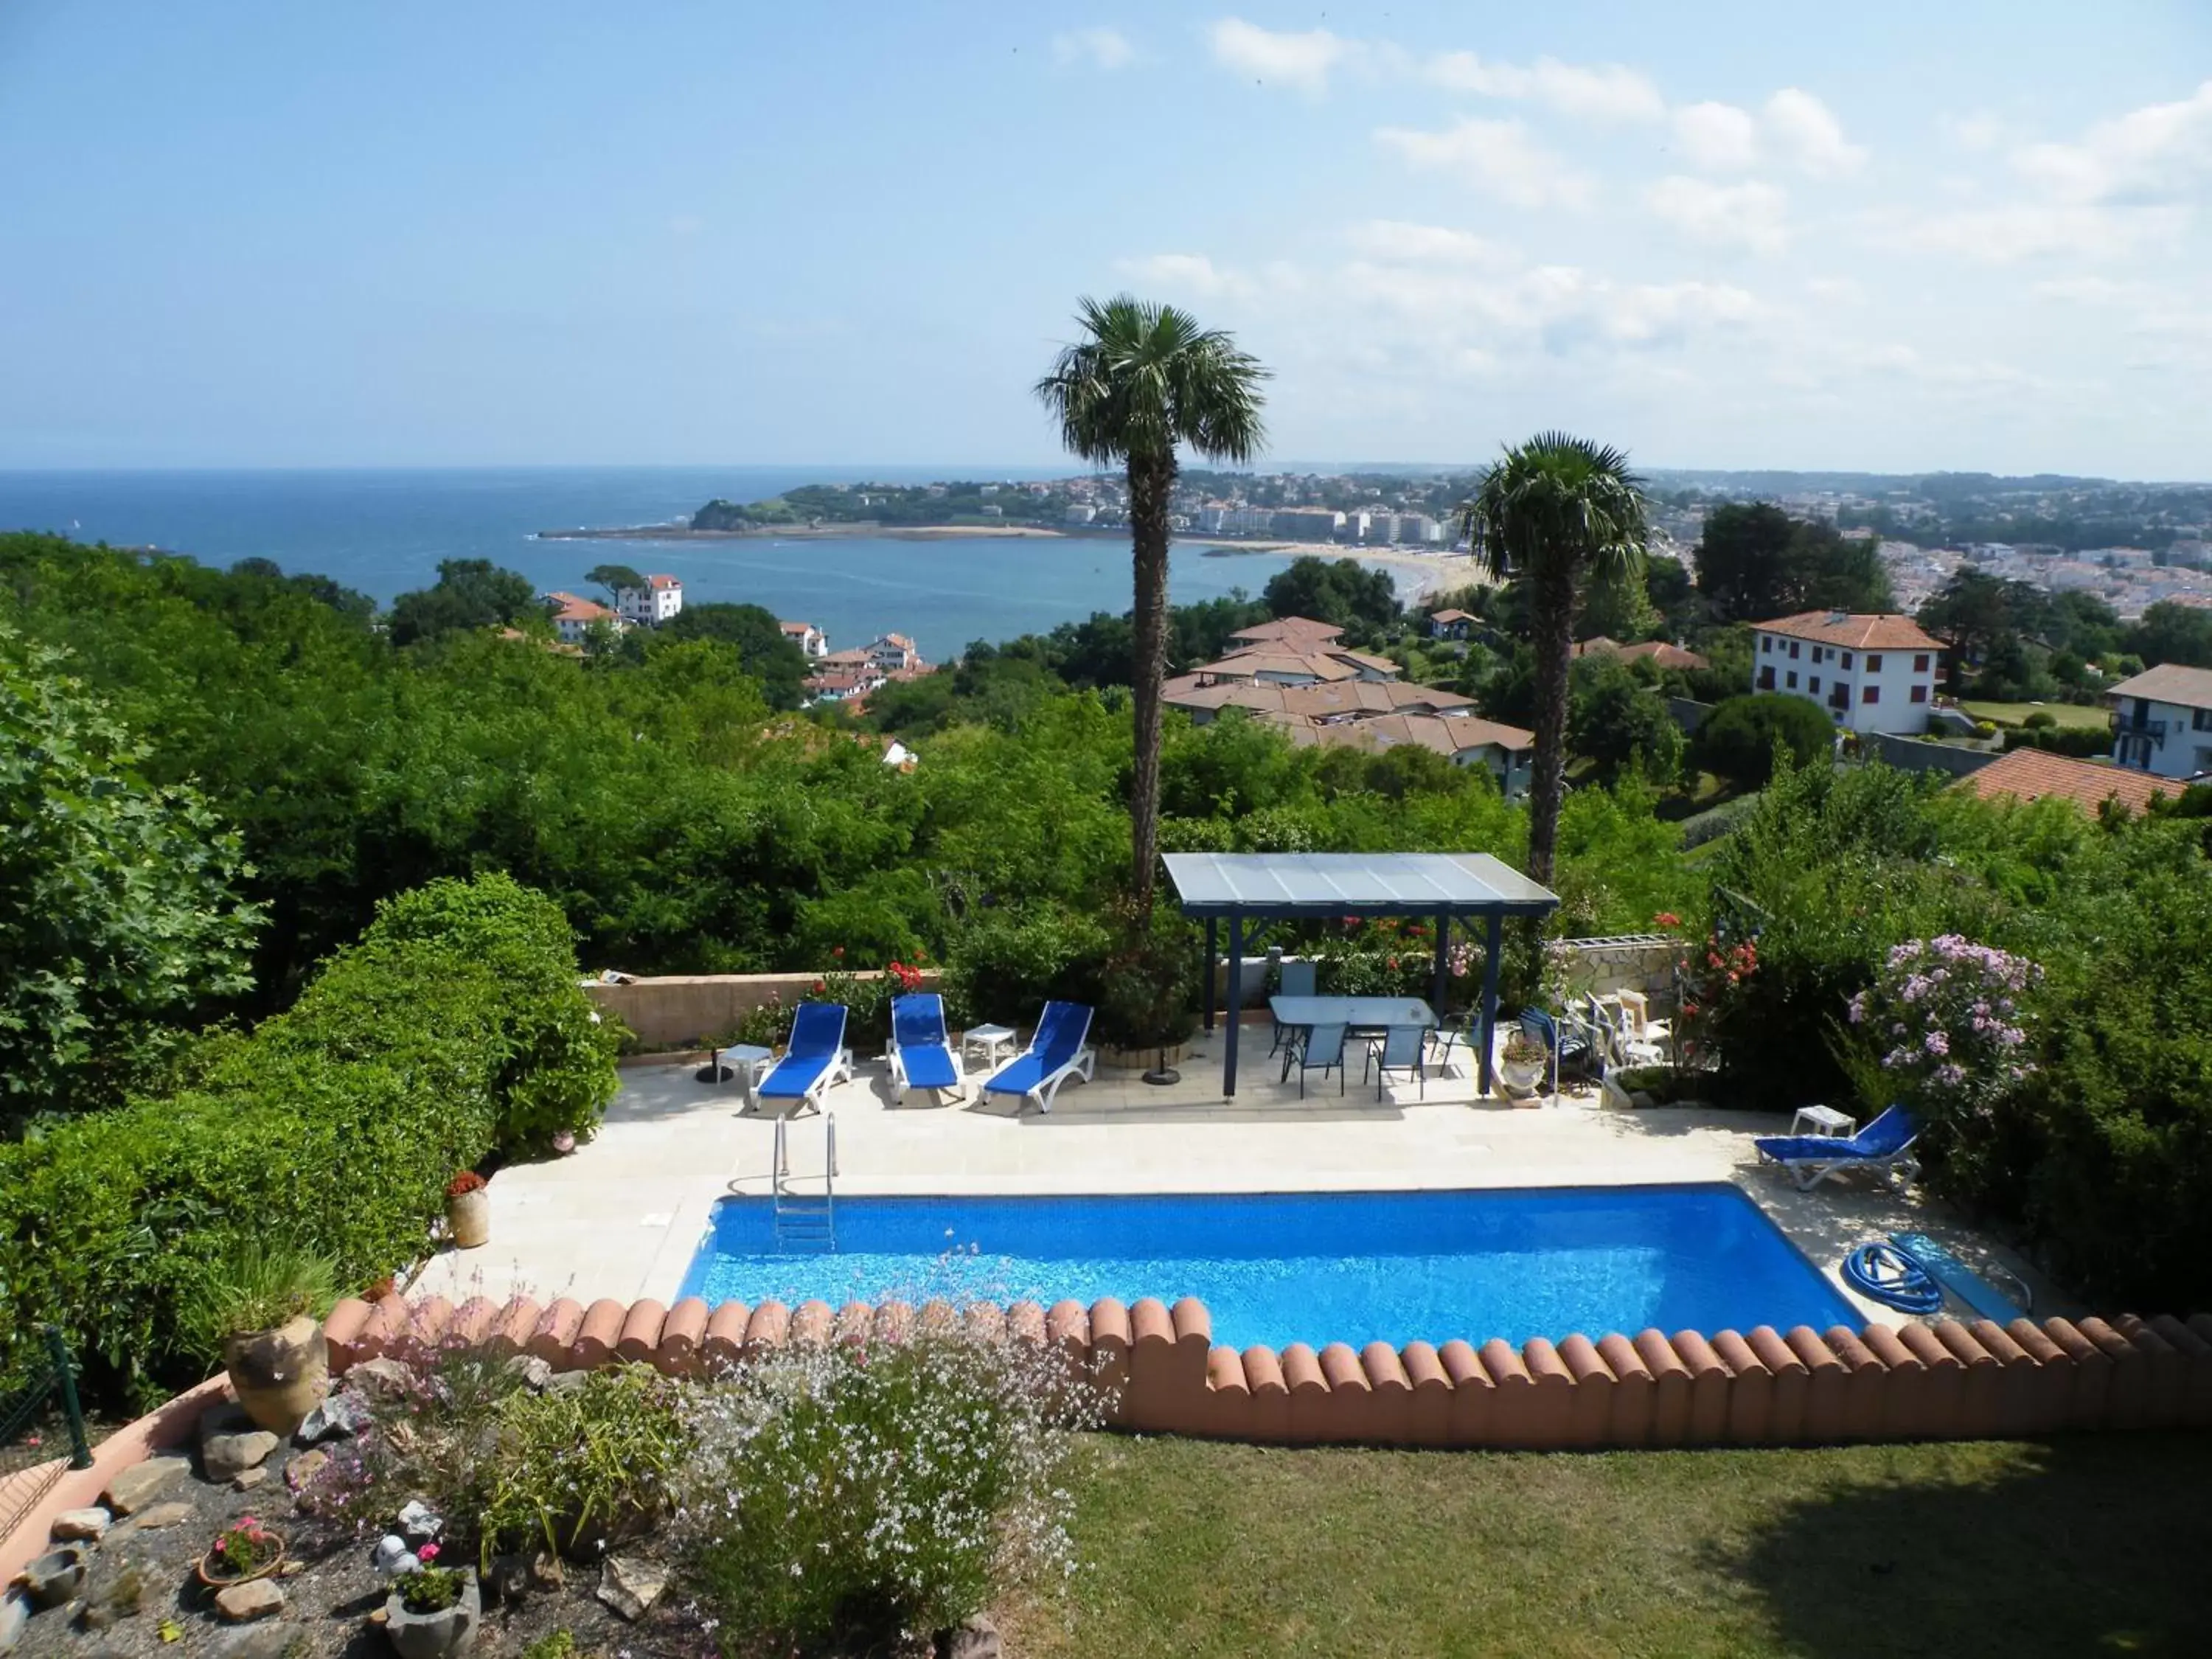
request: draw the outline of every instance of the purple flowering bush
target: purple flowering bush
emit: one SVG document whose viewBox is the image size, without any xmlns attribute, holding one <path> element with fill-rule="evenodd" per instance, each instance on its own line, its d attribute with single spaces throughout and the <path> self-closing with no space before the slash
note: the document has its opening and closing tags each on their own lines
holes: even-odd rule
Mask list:
<svg viewBox="0 0 2212 1659">
<path fill-rule="evenodd" d="M 1997 1100 L 2014 1089 L 2034 1069 L 2023 1001 L 2043 976 L 2040 968 L 2028 959 L 1952 934 L 1900 943 L 1889 950 L 1874 983 L 1848 1001 L 1849 1019 L 1897 1096 L 1939 1120 L 1990 1116 Z"/>
</svg>

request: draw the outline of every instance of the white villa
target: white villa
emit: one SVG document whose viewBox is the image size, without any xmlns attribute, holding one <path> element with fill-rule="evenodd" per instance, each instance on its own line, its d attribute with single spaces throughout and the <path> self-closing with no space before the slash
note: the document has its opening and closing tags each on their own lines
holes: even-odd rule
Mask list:
<svg viewBox="0 0 2212 1659">
<path fill-rule="evenodd" d="M 1911 618 L 1901 615 L 1813 611 L 1753 624 L 1753 691 L 1809 697 L 1826 710 L 1838 726 L 1854 732 L 1916 735 L 1925 730 L 1934 700 L 1936 672 L 1943 646 Z"/>
<path fill-rule="evenodd" d="M 2106 692 L 2118 714 L 2112 758 L 2118 765 L 2180 781 L 2212 772 L 2212 670 L 2164 663 L 2127 679 Z"/>
<path fill-rule="evenodd" d="M 566 592 L 555 591 L 544 595 L 559 640 L 564 644 L 580 645 L 593 625 L 604 622 L 620 630 L 624 620 L 616 612 L 598 603 Z"/>
<path fill-rule="evenodd" d="M 617 611 L 626 623 L 657 626 L 680 613 L 683 608 L 683 588 L 679 579 L 671 574 L 653 574 L 646 575 L 644 588 L 624 587 L 616 591 Z"/>
<path fill-rule="evenodd" d="M 811 623 L 798 621 L 784 621 L 778 623 L 782 635 L 798 646 L 805 657 L 814 661 L 830 655 L 830 645 L 825 633 Z"/>
</svg>

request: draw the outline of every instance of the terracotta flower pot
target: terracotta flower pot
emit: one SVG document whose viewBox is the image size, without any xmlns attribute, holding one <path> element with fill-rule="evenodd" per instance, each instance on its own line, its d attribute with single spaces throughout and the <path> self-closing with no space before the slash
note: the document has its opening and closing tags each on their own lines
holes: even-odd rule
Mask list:
<svg viewBox="0 0 2212 1659">
<path fill-rule="evenodd" d="M 449 1233 L 456 1248 L 465 1249 L 481 1247 L 489 1242 L 490 1224 L 488 1188 L 480 1188 L 447 1200 L 447 1214 Z"/>
<path fill-rule="evenodd" d="M 217 1562 L 212 1551 L 204 1553 L 195 1563 L 195 1575 L 200 1583 L 210 1589 L 217 1589 L 272 1576 L 282 1567 L 288 1555 L 284 1538 L 272 1530 L 268 1534 L 276 1544 L 276 1554 L 260 1566 L 248 1572 L 234 1574 Z"/>
<path fill-rule="evenodd" d="M 223 1357 L 231 1385 L 242 1407 L 258 1427 L 289 1437 L 326 1394 L 328 1384 L 328 1350 L 319 1321 L 303 1314 L 275 1329 L 235 1335 L 225 1340 Z"/>
</svg>

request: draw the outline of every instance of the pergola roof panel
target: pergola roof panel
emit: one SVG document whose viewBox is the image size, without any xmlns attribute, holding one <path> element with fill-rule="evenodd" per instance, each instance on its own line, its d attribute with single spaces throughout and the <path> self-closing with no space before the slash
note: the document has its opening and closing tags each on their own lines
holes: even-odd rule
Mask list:
<svg viewBox="0 0 2212 1659">
<path fill-rule="evenodd" d="M 1541 915 L 1558 907 L 1558 896 L 1491 854 L 1474 853 L 1290 854 L 1168 854 L 1164 860 L 1186 914 L 1194 915 L 1360 915 L 1499 914 Z"/>
</svg>

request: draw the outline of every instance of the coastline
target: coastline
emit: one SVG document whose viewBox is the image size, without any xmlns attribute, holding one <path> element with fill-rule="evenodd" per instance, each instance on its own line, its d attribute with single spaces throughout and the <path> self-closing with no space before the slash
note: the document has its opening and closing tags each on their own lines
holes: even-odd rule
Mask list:
<svg viewBox="0 0 2212 1659">
<path fill-rule="evenodd" d="M 534 532 L 532 538 L 539 541 L 616 540 L 678 543 L 700 541 L 825 539 L 850 538 L 925 540 L 954 538 L 1012 539 L 1020 538 L 1070 538 L 1068 532 L 1050 527 L 1022 526 L 887 526 L 873 523 L 856 522 L 810 526 L 768 526 L 739 530 L 696 529 L 682 523 L 625 527 L 575 527 Z"/>
</svg>

